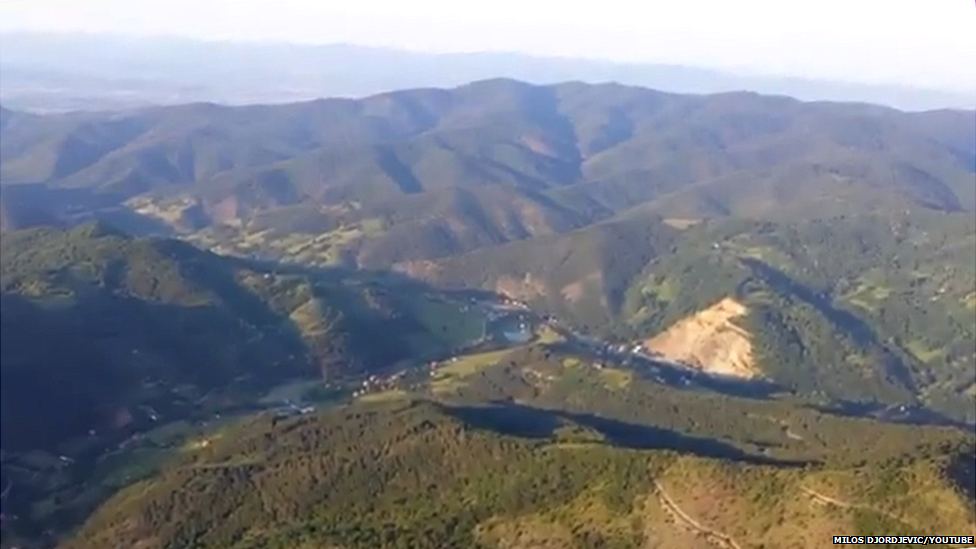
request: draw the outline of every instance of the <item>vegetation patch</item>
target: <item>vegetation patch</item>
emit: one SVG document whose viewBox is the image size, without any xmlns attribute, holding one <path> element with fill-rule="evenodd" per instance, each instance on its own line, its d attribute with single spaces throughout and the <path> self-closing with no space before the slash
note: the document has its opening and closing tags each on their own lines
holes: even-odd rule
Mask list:
<svg viewBox="0 0 976 549">
<path fill-rule="evenodd" d="M 393 389 L 395 390 L 389 390 L 365 394 L 359 397 L 358 400 L 364 403 L 371 403 L 384 402 L 404 399 L 409 395 L 405 391 Z"/>
<path fill-rule="evenodd" d="M 599 372 L 600 377 L 608 388 L 614 390 L 622 390 L 629 387 L 634 375 L 632 371 L 615 368 L 602 368 Z"/>
</svg>

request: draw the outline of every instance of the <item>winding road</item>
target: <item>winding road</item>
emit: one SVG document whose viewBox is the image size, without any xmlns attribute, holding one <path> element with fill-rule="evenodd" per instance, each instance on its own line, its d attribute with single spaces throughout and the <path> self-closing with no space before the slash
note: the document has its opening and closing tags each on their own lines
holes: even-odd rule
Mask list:
<svg viewBox="0 0 976 549">
<path fill-rule="evenodd" d="M 703 525 L 689 515 L 677 505 L 665 490 L 658 480 L 654 479 L 654 484 L 663 506 L 667 511 L 679 521 L 699 533 L 704 535 L 707 539 L 715 543 L 724 549 L 743 549 L 732 537 Z"/>
</svg>

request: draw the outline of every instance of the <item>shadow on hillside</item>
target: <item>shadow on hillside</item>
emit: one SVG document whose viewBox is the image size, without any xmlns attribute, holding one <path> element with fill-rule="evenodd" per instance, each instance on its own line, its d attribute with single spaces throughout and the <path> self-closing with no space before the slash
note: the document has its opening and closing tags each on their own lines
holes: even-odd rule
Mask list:
<svg viewBox="0 0 976 549">
<path fill-rule="evenodd" d="M 960 452 L 954 456 L 952 460 L 949 464 L 946 471 L 949 476 L 970 501 L 976 503 L 976 449 L 971 448 L 967 451 Z"/>
<path fill-rule="evenodd" d="M 646 381 L 652 381 L 680 389 L 705 389 L 729 396 L 759 400 L 774 400 L 777 394 L 787 390 L 783 387 L 765 380 L 749 380 L 715 376 L 688 368 L 683 368 L 675 365 L 631 355 L 627 353 L 611 353 L 572 341 L 546 345 L 552 352 L 572 356 L 583 356 L 594 361 L 608 361 L 621 364 L 637 373 Z"/>
<path fill-rule="evenodd" d="M 778 460 L 747 453 L 734 446 L 717 440 L 690 436 L 666 429 L 624 422 L 594 415 L 555 410 L 549 410 L 508 403 L 498 403 L 482 406 L 443 406 L 443 411 L 474 427 L 520 437 L 540 439 L 550 439 L 557 428 L 569 424 L 575 424 L 597 431 L 612 445 L 630 449 L 651 450 L 673 450 L 703 457 L 723 459 L 754 464 L 784 466 L 803 466 L 809 462 Z"/>
<path fill-rule="evenodd" d="M 742 263 L 758 276 L 775 288 L 793 295 L 813 307 L 832 323 L 845 331 L 861 346 L 876 346 L 884 352 L 883 365 L 885 375 L 899 385 L 914 393 L 916 387 L 909 370 L 903 361 L 877 339 L 876 335 L 869 325 L 852 313 L 836 307 L 826 298 L 817 294 L 808 288 L 796 282 L 784 273 L 760 261 L 749 258 L 741 258 Z"/>
<path fill-rule="evenodd" d="M 132 236 L 174 236 L 173 228 L 160 220 L 134 211 L 120 204 L 126 199 L 123 193 L 86 188 L 60 188 L 41 183 L 4 186 L 0 193 L 5 215 L 9 216 L 9 229 L 13 230 L 45 226 L 69 228 L 96 220 L 106 223 Z"/>
<path fill-rule="evenodd" d="M 485 290 L 473 289 L 452 289 L 435 287 L 428 283 L 400 272 L 390 270 L 357 268 L 338 266 L 322 267 L 287 263 L 270 260 L 240 258 L 229 256 L 224 256 L 227 260 L 235 262 L 240 266 L 257 271 L 288 275 L 306 276 L 313 280 L 330 281 L 345 280 L 367 284 L 378 284 L 389 285 L 405 291 L 424 293 L 433 293 L 461 299 L 494 300 L 500 297 L 497 293 Z"/>
<path fill-rule="evenodd" d="M 838 401 L 831 405 L 823 406 L 811 405 L 807 407 L 821 413 L 845 417 L 872 419 L 887 423 L 932 426 L 951 427 L 970 432 L 976 432 L 976 425 L 959 421 L 947 416 L 926 408 L 918 406 L 895 406 L 874 402 L 862 402 Z"/>
</svg>

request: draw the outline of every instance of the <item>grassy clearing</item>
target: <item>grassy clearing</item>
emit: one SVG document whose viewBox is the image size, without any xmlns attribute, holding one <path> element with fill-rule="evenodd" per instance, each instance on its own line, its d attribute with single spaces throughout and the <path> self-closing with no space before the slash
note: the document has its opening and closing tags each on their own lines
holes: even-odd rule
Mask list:
<svg viewBox="0 0 976 549">
<path fill-rule="evenodd" d="M 484 329 L 484 319 L 480 312 L 473 307 L 466 310 L 457 304 L 422 297 L 414 301 L 412 308 L 415 316 L 429 332 L 434 334 L 451 346 L 460 346 L 476 340 L 482 336 Z"/>
<path fill-rule="evenodd" d="M 483 369 L 496 364 L 511 352 L 510 348 L 505 350 L 495 351 L 464 356 L 460 357 L 454 362 L 449 363 L 437 369 L 430 383 L 430 388 L 433 393 L 439 395 L 454 391 L 465 383 L 465 378 L 475 374 Z"/>
<path fill-rule="evenodd" d="M 892 291 L 889 287 L 874 283 L 865 279 L 861 279 L 853 290 L 847 293 L 843 299 L 848 303 L 869 312 L 876 312 L 881 302 L 888 298 Z"/>
<path fill-rule="evenodd" d="M 383 220 L 378 218 L 368 218 L 360 221 L 360 228 L 365 236 L 376 236 L 384 232 L 386 228 Z"/>
<path fill-rule="evenodd" d="M 913 340 L 906 343 L 907 350 L 919 360 L 926 363 L 940 358 L 943 356 L 943 349 L 939 348 L 933 349 L 928 348 L 921 340 Z"/>
<path fill-rule="evenodd" d="M 661 301 L 669 302 L 675 299 L 676 293 L 675 287 L 669 278 L 664 278 L 658 282 L 652 282 L 642 287 L 641 293 L 648 296 L 652 295 Z"/>
<path fill-rule="evenodd" d="M 537 332 L 537 342 L 543 344 L 550 344 L 564 341 L 564 337 L 547 325 L 542 325 Z"/>
<path fill-rule="evenodd" d="M 406 398 L 407 394 L 404 390 L 394 389 L 375 393 L 371 393 L 361 396 L 358 400 L 365 403 L 386 402 Z"/>
<path fill-rule="evenodd" d="M 858 298 L 847 298 L 846 301 L 850 304 L 869 312 L 876 312 L 876 306 L 870 303 Z"/>
<path fill-rule="evenodd" d="M 871 295 L 875 300 L 880 301 L 886 299 L 891 293 L 891 289 L 887 287 L 877 286 L 871 289 Z"/>
<path fill-rule="evenodd" d="M 776 248 L 769 246 L 760 246 L 745 244 L 737 242 L 726 242 L 721 247 L 723 256 L 727 256 L 726 252 L 736 258 L 750 258 L 762 261 L 783 270 L 790 270 L 795 267 L 794 260 L 788 255 Z"/>
<path fill-rule="evenodd" d="M 364 236 L 364 231 L 356 227 L 346 227 L 327 233 L 329 237 L 326 242 L 332 245 L 342 245 L 350 243 Z"/>
<path fill-rule="evenodd" d="M 701 221 L 700 219 L 690 218 L 664 218 L 664 223 L 676 229 L 683 230 L 696 225 Z"/>
<path fill-rule="evenodd" d="M 562 363 L 563 367 L 568 368 L 574 368 L 579 367 L 581 363 L 579 359 L 575 357 L 568 357 L 563 359 Z"/>
<path fill-rule="evenodd" d="M 600 378 L 608 389 L 615 390 L 621 390 L 627 388 L 633 380 L 633 372 L 615 368 L 605 368 L 599 372 Z"/>
<path fill-rule="evenodd" d="M 495 351 L 458 357 L 456 361 L 448 364 L 438 369 L 436 379 L 442 375 L 457 377 L 465 377 L 476 373 L 486 367 L 497 363 L 512 351 L 508 349 Z"/>
</svg>

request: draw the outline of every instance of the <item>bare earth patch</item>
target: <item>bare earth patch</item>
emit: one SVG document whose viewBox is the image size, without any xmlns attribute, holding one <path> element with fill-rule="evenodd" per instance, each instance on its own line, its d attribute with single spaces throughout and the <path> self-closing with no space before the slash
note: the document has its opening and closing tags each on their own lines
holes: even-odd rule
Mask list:
<svg viewBox="0 0 976 549">
<path fill-rule="evenodd" d="M 499 277 L 496 283 L 496 291 L 510 299 L 514 299 L 522 301 L 527 301 L 546 295 L 546 287 L 543 281 L 539 280 L 534 280 L 531 273 L 526 273 L 525 277 L 521 279 L 508 276 Z"/>
<path fill-rule="evenodd" d="M 428 260 L 417 260 L 415 261 L 408 261 L 395 264 L 392 268 L 392 270 L 420 279 L 429 280 L 436 277 L 442 269 L 436 262 Z"/>
<path fill-rule="evenodd" d="M 760 375 L 755 363 L 750 333 L 733 323 L 733 319 L 743 316 L 749 311 L 744 305 L 731 298 L 725 298 L 713 306 L 680 320 L 662 333 L 643 342 L 646 348 L 670 361 L 715 374 L 745 378 L 752 378 Z"/>
<path fill-rule="evenodd" d="M 586 286 L 591 283 L 600 286 L 602 283 L 602 274 L 599 272 L 594 272 L 576 281 L 565 286 L 561 289 L 561 293 L 566 300 L 572 303 L 577 303 L 585 294 Z"/>
<path fill-rule="evenodd" d="M 676 229 L 683 230 L 698 224 L 701 220 L 700 219 L 686 218 L 664 218 L 664 223 Z"/>
<path fill-rule="evenodd" d="M 544 156 L 553 157 L 557 157 L 557 151 L 542 139 L 536 136 L 530 135 L 525 135 L 520 138 L 522 144 L 531 151 Z"/>
</svg>

